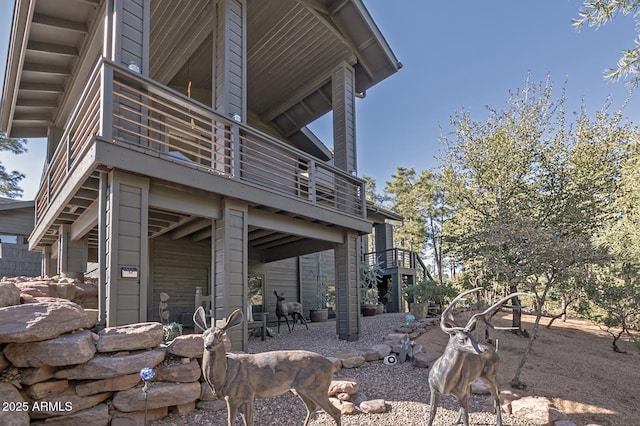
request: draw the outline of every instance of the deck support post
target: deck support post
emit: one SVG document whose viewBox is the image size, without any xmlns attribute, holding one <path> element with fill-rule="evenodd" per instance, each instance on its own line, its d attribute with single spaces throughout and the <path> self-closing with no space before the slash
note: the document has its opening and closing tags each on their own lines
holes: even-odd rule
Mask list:
<svg viewBox="0 0 640 426">
<path fill-rule="evenodd" d="M 340 339 L 350 341 L 355 341 L 359 339 L 360 325 L 360 317 L 359 313 L 360 309 L 359 269 L 359 261 L 360 255 L 358 235 L 354 232 L 345 232 L 345 242 L 340 244 L 335 244 L 335 268 L 336 306 L 337 312 L 336 331 Z"/>
</svg>

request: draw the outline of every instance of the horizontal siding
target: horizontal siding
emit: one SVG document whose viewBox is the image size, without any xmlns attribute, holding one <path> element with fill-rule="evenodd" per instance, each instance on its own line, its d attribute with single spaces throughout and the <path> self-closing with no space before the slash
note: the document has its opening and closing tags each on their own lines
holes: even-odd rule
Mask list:
<svg viewBox="0 0 640 426">
<path fill-rule="evenodd" d="M 195 290 L 197 286 L 203 287 L 203 294 L 209 294 L 209 274 L 211 259 L 211 242 L 194 242 L 184 239 L 175 241 L 166 236 L 151 240 L 151 297 L 148 315 L 149 320 L 159 321 L 158 309 L 161 291 L 167 293 L 170 297 L 168 309 L 170 313 L 170 321 L 180 322 L 182 313 L 191 315 L 194 311 L 195 297 Z"/>
</svg>

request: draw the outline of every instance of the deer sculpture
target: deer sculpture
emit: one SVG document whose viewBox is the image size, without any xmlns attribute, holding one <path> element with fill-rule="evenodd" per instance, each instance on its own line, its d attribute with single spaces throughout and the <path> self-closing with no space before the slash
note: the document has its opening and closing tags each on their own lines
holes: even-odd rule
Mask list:
<svg viewBox="0 0 640 426">
<path fill-rule="evenodd" d="M 488 387 L 495 401 L 496 413 L 496 426 L 502 426 L 499 395 L 497 383 L 497 374 L 499 362 L 498 354 L 491 347 L 478 343 L 472 334 L 479 319 L 485 321 L 489 327 L 496 329 L 502 329 L 491 325 L 487 319 L 506 302 L 513 297 L 527 293 L 513 293 L 501 299 L 482 312 L 473 315 L 464 328 L 455 325 L 452 311 L 455 305 L 468 294 L 476 292 L 483 288 L 479 287 L 462 293 L 453 300 L 441 315 L 441 329 L 450 336 L 446 347 L 442 356 L 435 361 L 430 370 L 428 380 L 431 394 L 430 399 L 430 414 L 428 425 L 432 426 L 441 394 L 456 396 L 460 407 L 455 425 L 461 422 L 464 426 L 468 426 L 468 416 L 469 396 L 471 389 L 471 383 L 480 378 Z"/>
<path fill-rule="evenodd" d="M 194 324 L 203 330 L 204 347 L 202 369 L 205 380 L 218 397 L 223 398 L 227 403 L 228 426 L 234 425 L 239 410 L 245 426 L 254 426 L 253 402 L 255 398 L 271 398 L 293 390 L 305 404 L 308 413 L 303 425 L 307 426 L 318 406 L 325 410 L 334 420 L 337 426 L 341 426 L 341 412 L 329 400 L 328 391 L 335 370 L 332 362 L 317 353 L 301 350 L 276 351 L 253 354 L 237 353 L 226 353 L 225 345 L 226 331 L 241 324 L 243 320 L 242 310 L 236 310 L 229 315 L 224 326 L 220 328 L 214 326 L 208 327 L 204 309 L 200 306 L 193 315 Z"/>
<path fill-rule="evenodd" d="M 283 316 L 288 327 L 290 334 L 292 329 L 289 324 L 288 319 L 289 314 L 292 318 L 293 322 L 293 329 L 295 328 L 295 323 L 298 318 L 305 326 L 308 331 L 308 326 L 306 321 L 303 315 L 303 307 L 301 303 L 297 302 L 284 302 L 285 298 L 283 293 L 278 294 L 276 290 L 274 293 L 277 299 L 276 308 L 276 315 L 278 319 L 278 333 L 280 333 L 280 321 Z"/>
</svg>

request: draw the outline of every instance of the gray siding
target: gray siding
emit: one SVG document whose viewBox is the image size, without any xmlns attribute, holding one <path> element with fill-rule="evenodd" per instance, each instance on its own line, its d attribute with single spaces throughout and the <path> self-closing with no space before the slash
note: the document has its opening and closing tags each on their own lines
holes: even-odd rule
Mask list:
<svg viewBox="0 0 640 426">
<path fill-rule="evenodd" d="M 334 71 L 332 79 L 334 141 L 335 153 L 334 162 L 335 166 L 349 173 L 357 170 L 356 155 L 355 112 L 355 76 L 353 68 L 344 62 L 343 64 Z"/>
<path fill-rule="evenodd" d="M 245 56 L 244 27 L 245 17 L 244 2 L 233 0 L 222 0 L 217 3 L 216 25 L 214 32 L 214 85 L 213 102 L 214 108 L 229 115 L 238 114 L 246 121 L 246 102 L 245 98 L 246 89 L 244 85 L 246 72 L 245 67 Z"/>
<path fill-rule="evenodd" d="M 203 291 L 208 295 L 210 287 L 209 283 L 211 255 L 211 246 L 208 241 L 194 242 L 187 239 L 174 240 L 165 236 L 150 240 L 151 269 L 150 274 L 151 291 L 147 317 L 151 321 L 160 321 L 158 307 L 160 300 L 160 293 L 165 291 L 170 297 L 168 309 L 170 313 L 170 321 L 181 322 L 182 313 L 192 315 L 194 310 L 195 287 L 199 286 L 203 287 Z"/>
</svg>

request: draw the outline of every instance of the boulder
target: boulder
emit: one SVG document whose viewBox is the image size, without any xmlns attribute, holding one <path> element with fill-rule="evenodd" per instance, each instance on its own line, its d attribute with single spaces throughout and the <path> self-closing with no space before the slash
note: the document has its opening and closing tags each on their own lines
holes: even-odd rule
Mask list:
<svg viewBox="0 0 640 426">
<path fill-rule="evenodd" d="M 28 401 L 24 401 L 18 390 L 12 385 L 6 382 L 0 382 L 0 401 L 5 404 L 6 409 L 0 409 L 0 425 L 7 426 L 27 426 L 30 424 L 30 420 L 28 412 L 30 406 Z"/>
<path fill-rule="evenodd" d="M 85 425 L 105 426 L 109 424 L 109 410 L 106 404 L 101 403 L 93 407 L 73 413 L 69 415 L 54 417 L 49 418 L 45 420 L 45 425 L 74 426 L 87 426 Z"/>
<path fill-rule="evenodd" d="M 111 352 L 127 350 L 128 351 L 152 348 L 159 346 L 163 339 L 163 327 L 161 323 L 155 322 L 146 322 L 106 328 L 98 332 L 98 340 L 96 345 L 98 352 Z"/>
<path fill-rule="evenodd" d="M 196 382 L 186 383 L 177 383 L 153 382 L 148 386 L 146 404 L 148 409 L 184 404 L 198 399 L 201 391 L 200 383 Z M 145 392 L 143 392 L 142 387 L 139 386 L 128 390 L 117 392 L 113 399 L 113 406 L 120 411 L 125 412 L 139 411 L 145 409 Z"/>
<path fill-rule="evenodd" d="M 202 335 L 196 334 L 177 336 L 167 347 L 167 352 L 181 357 L 192 358 L 201 358 L 203 354 L 204 343 Z"/>
<path fill-rule="evenodd" d="M 167 416 L 168 414 L 168 407 L 160 407 L 160 408 L 131 412 L 126 413 L 118 411 L 114 411 L 112 417 L 111 426 L 146 426 L 145 419 L 149 422 L 159 420 Z"/>
<path fill-rule="evenodd" d="M 201 382 L 201 392 L 199 398 L 200 400 L 205 401 L 212 401 L 217 399 L 217 397 L 214 393 L 210 386 L 205 382 Z"/>
<path fill-rule="evenodd" d="M 49 302 L 38 302 L 5 307 L 0 309 L 0 343 L 22 343 L 39 341 L 51 339 L 61 335 L 81 328 L 85 320 L 85 314 L 83 308 L 74 303 L 60 300 Z"/>
<path fill-rule="evenodd" d="M 391 353 L 391 346 L 388 345 L 383 343 L 384 344 L 377 344 L 372 346 L 372 349 L 376 351 L 378 354 L 378 359 L 383 359 Z"/>
<path fill-rule="evenodd" d="M 365 359 L 363 356 L 359 355 L 354 357 L 344 358 L 342 360 L 342 368 L 348 369 L 353 368 L 357 368 L 365 364 Z"/>
<path fill-rule="evenodd" d="M 491 393 L 490 389 L 484 381 L 480 379 L 476 379 L 475 381 L 471 383 L 471 393 L 479 395 L 490 395 Z"/>
<path fill-rule="evenodd" d="M 26 393 L 29 397 L 35 400 L 38 400 L 51 397 L 61 393 L 65 391 L 69 388 L 69 384 L 67 380 L 55 380 L 51 381 L 48 381 L 37 383 L 27 388 Z"/>
<path fill-rule="evenodd" d="M 553 426 L 556 421 L 565 420 L 567 419 L 566 415 L 559 411 L 548 398 L 536 396 L 527 396 L 511 402 L 512 414 L 517 417 L 533 422 L 541 426 Z"/>
<path fill-rule="evenodd" d="M 200 366 L 196 360 L 192 360 L 191 362 L 184 364 L 159 365 L 156 369 L 156 373 L 154 380 L 162 382 L 182 382 L 182 383 L 198 381 L 202 373 Z"/>
<path fill-rule="evenodd" d="M 0 282 L 0 308 L 17 305 L 20 304 L 20 290 L 14 283 L 10 282 Z"/>
<path fill-rule="evenodd" d="M 380 360 L 378 351 L 372 348 L 367 348 L 365 349 L 357 349 L 357 351 L 364 359 L 366 362 L 375 361 Z"/>
<path fill-rule="evenodd" d="M 77 333 L 64 335 L 53 339 L 38 342 L 20 343 L 11 343 L 6 346 L 4 350 L 4 354 L 14 366 L 21 367 L 62 366 L 81 364 L 86 362 L 92 358 L 96 351 L 91 332 L 86 330 Z"/>
<path fill-rule="evenodd" d="M 48 380 L 54 377 L 55 371 L 58 370 L 54 367 L 48 366 L 44 366 L 36 368 L 28 368 L 22 371 L 20 382 L 25 385 L 30 385 Z"/>
<path fill-rule="evenodd" d="M 131 355 L 113 356 L 96 356 L 84 364 L 74 367 L 60 370 L 55 373 L 55 377 L 59 379 L 81 380 L 92 379 L 103 379 L 136 373 L 145 367 L 154 367 L 164 360 L 166 354 L 163 349 L 155 349 L 157 350 L 146 351 Z"/>
<path fill-rule="evenodd" d="M 88 396 L 78 396 L 72 386 L 65 391 L 54 396 L 39 400 L 34 400 L 31 405 L 30 417 L 33 419 L 42 419 L 46 418 L 72 414 L 95 406 L 103 402 L 113 395 L 111 392 L 107 392 Z"/>
<path fill-rule="evenodd" d="M 0 371 L 4 370 L 9 364 L 9 362 L 6 358 L 2 352 L 0 352 Z"/>
<path fill-rule="evenodd" d="M 383 342 L 389 345 L 390 346 L 400 343 L 400 341 L 406 338 L 407 336 L 403 333 L 391 333 L 389 334 L 383 338 Z"/>
<path fill-rule="evenodd" d="M 196 400 L 181 404 L 174 406 L 170 413 L 173 415 L 182 416 L 186 415 L 195 410 L 196 406 Z"/>
<path fill-rule="evenodd" d="M 328 392 L 328 396 L 334 396 L 340 393 L 347 393 L 351 395 L 356 394 L 359 389 L 358 384 L 356 381 L 348 379 L 334 379 L 331 383 Z"/>
<path fill-rule="evenodd" d="M 377 399 L 373 400 L 363 401 L 359 406 L 360 410 L 365 413 L 373 413 L 375 414 L 384 413 L 387 411 L 386 404 L 384 399 Z"/>
<path fill-rule="evenodd" d="M 420 352 L 414 355 L 414 366 L 422 368 L 429 368 L 439 357 L 439 355 L 432 354 Z"/>
<path fill-rule="evenodd" d="M 104 379 L 84 382 L 76 385 L 76 393 L 81 396 L 85 396 L 103 392 L 127 390 L 137 385 L 141 380 L 139 373 L 136 373 Z"/>
<path fill-rule="evenodd" d="M 226 409 L 226 402 L 223 400 L 218 399 L 214 400 L 201 400 L 197 402 L 196 407 L 198 409 L 206 411 L 218 411 Z"/>
</svg>

